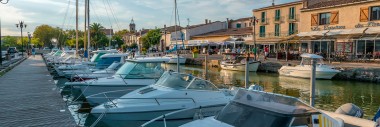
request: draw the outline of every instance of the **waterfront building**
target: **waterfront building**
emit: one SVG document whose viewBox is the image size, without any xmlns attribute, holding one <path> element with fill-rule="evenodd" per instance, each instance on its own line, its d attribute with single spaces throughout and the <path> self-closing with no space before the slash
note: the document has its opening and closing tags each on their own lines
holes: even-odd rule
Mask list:
<svg viewBox="0 0 380 127">
<path fill-rule="evenodd" d="M 194 42 L 191 38 L 191 37 L 215 31 L 226 29 L 227 25 L 226 22 L 217 21 L 213 22 L 210 21 L 212 20 L 208 20 L 206 19 L 204 24 L 192 25 L 175 32 L 172 32 L 170 36 L 171 40 L 170 39 L 171 42 L 169 46 L 168 45 L 166 46 L 171 48 L 170 49 L 174 48 L 176 43 L 178 44 L 177 47 L 182 48 L 180 47 L 188 48 L 196 46 L 198 46 L 199 45 L 192 42 Z"/>
<path fill-rule="evenodd" d="M 166 27 L 166 25 L 164 25 L 164 27 L 160 29 L 162 35 L 161 38 L 161 46 L 159 46 L 159 50 L 160 48 L 162 52 L 163 51 L 169 50 L 171 43 L 171 33 L 172 33 L 178 30 L 178 31 L 182 29 L 183 29 L 183 28 L 177 25 L 178 26 L 172 26 Z"/>
<path fill-rule="evenodd" d="M 133 17 L 129 25 L 129 32 L 124 35 L 123 39 L 125 44 L 129 46 L 134 43 L 137 43 L 138 41 L 138 33 L 136 31 L 136 24 L 134 22 Z"/>
<path fill-rule="evenodd" d="M 234 20 L 227 18 L 227 20 L 228 24 L 227 29 L 230 28 L 242 28 L 251 27 L 253 26 L 252 21 L 252 17 L 245 17 L 247 18 L 242 18 Z"/>
<path fill-rule="evenodd" d="M 308 45 L 308 47 L 302 47 L 302 50 L 312 53 L 319 53 L 326 57 L 331 54 L 331 56 L 342 56 L 346 59 L 377 58 L 380 56 L 380 38 L 378 38 L 380 33 L 380 0 L 303 0 L 303 9 L 301 9 L 301 26 L 299 27 L 300 33 L 298 34 L 301 45 Z"/>
<path fill-rule="evenodd" d="M 265 7 L 256 9 L 253 10 L 253 14 L 257 19 L 257 23 L 255 27 L 257 40 L 256 43 L 261 52 L 265 48 L 263 47 L 269 46 L 270 57 L 276 57 L 275 53 L 280 52 L 284 52 L 286 48 L 286 45 L 293 45 L 288 41 L 293 39 L 298 33 L 298 27 L 300 23 L 300 14 L 303 7 L 303 1 L 298 1 L 277 5 L 273 4 L 270 6 Z M 249 43 L 252 44 L 254 43 Z"/>
</svg>

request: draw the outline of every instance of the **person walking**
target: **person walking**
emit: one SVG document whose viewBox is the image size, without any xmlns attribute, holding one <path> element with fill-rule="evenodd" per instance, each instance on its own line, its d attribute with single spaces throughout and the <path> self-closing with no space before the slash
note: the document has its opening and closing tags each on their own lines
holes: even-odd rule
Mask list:
<svg viewBox="0 0 380 127">
<path fill-rule="evenodd" d="M 32 54 L 34 58 L 35 56 L 35 48 L 32 47 Z"/>
<path fill-rule="evenodd" d="M 267 58 L 269 54 L 269 47 L 267 46 L 265 46 L 264 51 L 264 60 L 267 60 Z"/>
</svg>

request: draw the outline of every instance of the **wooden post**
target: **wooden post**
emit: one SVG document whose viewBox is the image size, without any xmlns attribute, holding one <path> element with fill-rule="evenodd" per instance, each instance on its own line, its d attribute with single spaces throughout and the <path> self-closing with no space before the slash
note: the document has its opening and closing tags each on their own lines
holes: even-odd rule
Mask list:
<svg viewBox="0 0 380 127">
<path fill-rule="evenodd" d="M 315 103 L 314 98 L 315 100 L 315 88 L 316 72 L 316 61 L 317 63 L 316 59 L 313 59 L 311 60 L 312 64 L 312 68 L 311 72 L 312 71 L 310 79 L 310 106 L 313 106 L 314 108 Z"/>
<path fill-rule="evenodd" d="M 249 59 L 250 55 L 248 52 L 247 54 L 245 68 L 245 88 L 247 89 L 249 86 Z"/>
</svg>

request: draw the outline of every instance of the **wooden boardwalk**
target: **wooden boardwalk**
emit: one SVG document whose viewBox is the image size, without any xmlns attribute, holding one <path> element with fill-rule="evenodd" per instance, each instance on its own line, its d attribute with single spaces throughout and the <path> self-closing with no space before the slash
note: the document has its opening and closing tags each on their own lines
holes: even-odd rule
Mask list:
<svg viewBox="0 0 380 127">
<path fill-rule="evenodd" d="M 40 126 L 68 127 L 72 127 L 76 126 L 74 119 L 67 108 L 67 107 L 50 76 L 44 63 L 41 56 L 37 55 L 35 57 L 31 57 L 23 62 L 1 77 L 0 78 L 0 126 L 9 127 L 20 127 L 29 126 L 27 127 L 35 126 L 42 127 Z"/>
</svg>

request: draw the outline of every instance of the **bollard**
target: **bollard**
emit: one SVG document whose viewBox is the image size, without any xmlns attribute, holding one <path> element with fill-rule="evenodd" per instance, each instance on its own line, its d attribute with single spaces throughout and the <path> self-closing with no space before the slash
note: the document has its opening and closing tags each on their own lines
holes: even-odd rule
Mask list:
<svg viewBox="0 0 380 127">
<path fill-rule="evenodd" d="M 317 63 L 316 59 L 312 59 L 311 62 L 312 62 L 312 66 L 311 71 L 312 71 L 310 79 L 310 106 L 314 107 L 315 103 L 314 101 L 315 97 L 315 85 L 316 75 L 315 77 L 316 73 L 316 61 Z"/>
<path fill-rule="evenodd" d="M 246 59 L 245 70 L 245 88 L 247 89 L 249 86 L 249 58 L 250 56 L 248 52 Z"/>
</svg>

